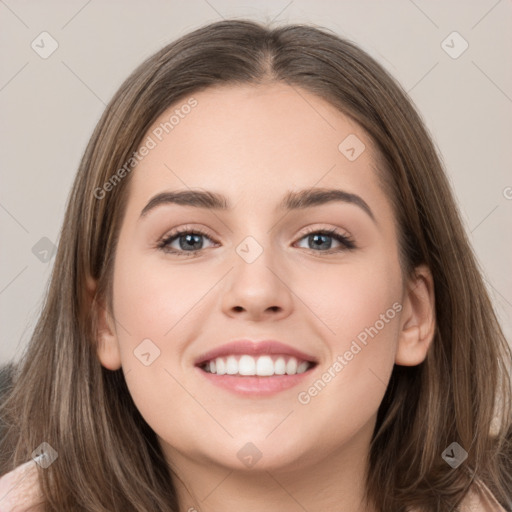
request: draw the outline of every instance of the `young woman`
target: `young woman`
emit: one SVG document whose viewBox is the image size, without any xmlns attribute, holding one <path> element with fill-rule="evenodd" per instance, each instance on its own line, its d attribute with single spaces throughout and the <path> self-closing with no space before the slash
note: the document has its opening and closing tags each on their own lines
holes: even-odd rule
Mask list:
<svg viewBox="0 0 512 512">
<path fill-rule="evenodd" d="M 424 512 L 512 510 L 510 350 L 500 328 L 460 220 L 452 192 L 426 128 L 400 85 L 375 61 L 350 41 L 313 26 L 293 25 L 272 29 L 251 21 L 231 20 L 204 26 L 169 45 L 142 64 L 121 87 L 108 106 L 87 147 L 69 199 L 47 300 L 24 358 L 15 370 L 0 412 L 5 427 L 1 444 L 0 510 L 186 512 L 279 511 Z"/>
</svg>

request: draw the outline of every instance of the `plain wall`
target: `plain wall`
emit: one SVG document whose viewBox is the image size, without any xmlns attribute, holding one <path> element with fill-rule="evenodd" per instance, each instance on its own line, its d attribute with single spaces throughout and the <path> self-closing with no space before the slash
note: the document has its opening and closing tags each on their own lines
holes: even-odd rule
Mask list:
<svg viewBox="0 0 512 512">
<path fill-rule="evenodd" d="M 453 1 L 435 2 L 398 0 L 388 1 L 225 1 L 221 0 L 163 1 L 10 1 L 0 2 L 0 91 L 1 177 L 0 200 L 0 364 L 19 357 L 31 335 L 40 310 L 53 262 L 51 248 L 57 241 L 67 198 L 82 153 L 95 125 L 114 92 L 138 64 L 166 44 L 205 23 L 236 16 L 265 21 L 314 23 L 355 41 L 395 76 L 403 85 L 418 108 L 439 149 L 461 209 L 462 215 L 508 341 L 512 340 L 512 150 L 512 3 L 507 1 Z M 47 59 L 39 55 L 51 49 L 51 40 L 41 32 L 48 32 L 59 46 Z M 458 58 L 453 58 L 465 45 L 469 46 Z"/>
</svg>

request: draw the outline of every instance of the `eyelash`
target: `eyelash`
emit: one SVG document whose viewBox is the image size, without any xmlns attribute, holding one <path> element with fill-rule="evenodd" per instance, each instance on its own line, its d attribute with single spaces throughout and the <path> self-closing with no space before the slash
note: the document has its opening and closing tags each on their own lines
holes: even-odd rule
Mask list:
<svg viewBox="0 0 512 512">
<path fill-rule="evenodd" d="M 193 257 L 198 256 L 203 249 L 199 249 L 194 251 L 184 251 L 172 249 L 168 247 L 171 242 L 183 235 L 188 234 L 192 234 L 201 235 L 215 242 L 208 233 L 199 228 L 194 228 L 192 229 L 185 226 L 173 232 L 158 242 L 157 247 L 159 249 L 166 253 L 174 254 L 180 257 Z M 348 250 L 352 250 L 357 248 L 353 239 L 340 233 L 335 229 L 324 229 L 312 228 L 302 235 L 299 240 L 301 240 L 312 234 L 317 234 L 326 235 L 331 237 L 342 244 L 344 247 L 333 250 L 323 251 L 316 251 L 312 249 L 307 249 L 314 253 L 319 253 L 330 254 L 337 253 Z"/>
</svg>

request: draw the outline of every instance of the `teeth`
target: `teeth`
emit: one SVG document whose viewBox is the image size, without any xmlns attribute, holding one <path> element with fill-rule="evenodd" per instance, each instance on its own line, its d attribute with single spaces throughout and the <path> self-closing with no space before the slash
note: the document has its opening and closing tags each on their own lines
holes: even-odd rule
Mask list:
<svg viewBox="0 0 512 512">
<path fill-rule="evenodd" d="M 241 356 L 236 356 L 220 357 L 205 364 L 202 368 L 207 372 L 219 375 L 265 376 L 282 375 L 292 375 L 304 373 L 313 365 L 306 361 L 298 361 L 295 357 L 263 355 L 256 357 L 248 355 Z"/>
<path fill-rule="evenodd" d="M 300 363 L 297 368 L 297 373 L 299 374 L 303 373 L 307 370 L 309 366 L 308 362 L 304 361 Z"/>
<path fill-rule="evenodd" d="M 218 375 L 224 375 L 226 372 L 226 365 L 224 359 L 220 358 L 218 358 L 215 360 L 216 372 Z M 211 370 L 211 365 L 210 368 Z"/>
<path fill-rule="evenodd" d="M 288 375 L 292 375 L 297 373 L 297 367 L 298 363 L 296 359 L 294 358 L 290 358 L 287 363 L 286 366 L 286 372 Z"/>
<path fill-rule="evenodd" d="M 256 375 L 256 360 L 252 357 L 247 355 L 243 355 L 238 362 L 238 373 L 241 375 Z"/>
<path fill-rule="evenodd" d="M 286 372 L 286 362 L 284 358 L 283 357 L 279 357 L 274 363 L 274 373 L 277 375 L 284 375 Z"/>
<path fill-rule="evenodd" d="M 233 375 L 238 373 L 238 363 L 235 357 L 231 356 L 227 357 L 226 372 L 229 375 Z M 215 374 L 215 371 L 211 372 Z"/>
<path fill-rule="evenodd" d="M 260 376 L 270 376 L 274 375 L 274 364 L 270 356 L 262 356 L 257 359 L 256 368 L 256 374 Z"/>
</svg>

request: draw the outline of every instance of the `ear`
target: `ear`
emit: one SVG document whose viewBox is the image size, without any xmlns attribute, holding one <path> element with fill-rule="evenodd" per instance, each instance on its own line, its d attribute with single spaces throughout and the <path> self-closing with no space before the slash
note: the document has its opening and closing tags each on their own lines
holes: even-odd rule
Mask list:
<svg viewBox="0 0 512 512">
<path fill-rule="evenodd" d="M 396 365 L 411 366 L 416 366 L 425 360 L 429 347 L 433 340 L 436 326 L 434 284 L 430 269 L 425 265 L 421 265 L 415 269 L 413 277 L 409 279 L 406 285 L 398 344 L 395 361 Z"/>
<path fill-rule="evenodd" d="M 90 304 L 97 321 L 97 332 L 95 333 L 97 344 L 97 355 L 100 362 L 104 367 L 110 370 L 117 370 L 121 368 L 121 357 L 117 335 L 114 322 L 112 316 L 108 310 L 104 299 L 96 296 L 97 283 L 88 275 L 87 282 L 87 288 L 90 300 Z"/>
</svg>

